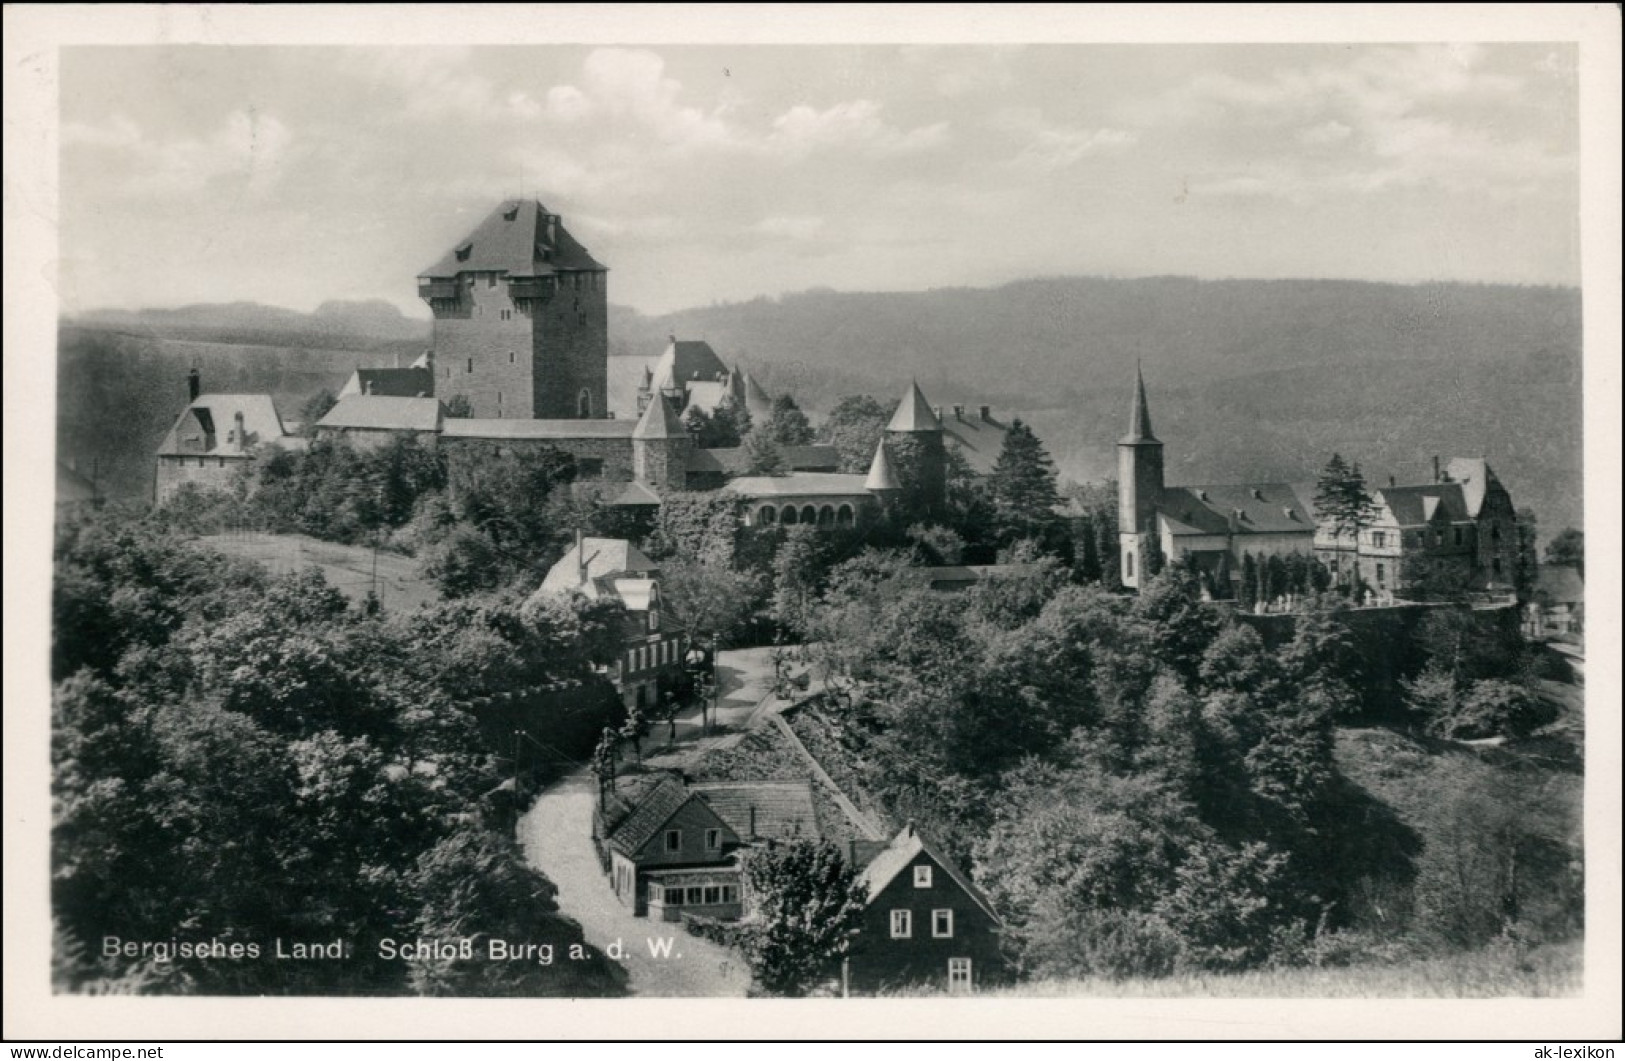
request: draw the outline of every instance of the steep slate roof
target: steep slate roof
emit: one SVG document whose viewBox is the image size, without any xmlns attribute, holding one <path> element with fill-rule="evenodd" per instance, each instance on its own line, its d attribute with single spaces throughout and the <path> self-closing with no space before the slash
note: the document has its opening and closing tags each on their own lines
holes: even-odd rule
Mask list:
<svg viewBox="0 0 1625 1061">
<path fill-rule="evenodd" d="M 840 464 L 840 452 L 834 445 L 813 444 L 780 446 L 780 453 L 784 466 L 793 471 L 836 471 Z"/>
<path fill-rule="evenodd" d="M 876 900 L 884 889 L 923 851 L 974 901 L 997 923 L 1003 923 L 991 903 L 975 884 L 944 854 L 911 824 L 898 833 L 886 848 L 864 867 L 858 878 L 866 886 L 870 903 Z"/>
<path fill-rule="evenodd" d="M 1470 519 L 1469 511 L 1462 484 L 1452 482 L 1396 487 L 1387 487 L 1373 491 L 1374 499 L 1390 511 L 1400 527 L 1428 524 L 1441 517 L 1451 523 Z"/>
<path fill-rule="evenodd" d="M 434 384 L 432 372 L 426 368 L 358 368 L 344 389 L 350 394 L 402 397 L 425 397 L 433 395 Z"/>
<path fill-rule="evenodd" d="M 755 809 L 755 836 L 778 838 L 819 838 L 821 834 L 810 783 L 804 782 L 708 782 L 691 785 L 691 789 L 743 840 L 751 840 L 751 809 Z"/>
<path fill-rule="evenodd" d="M 865 476 L 853 474 L 800 472 L 781 476 L 748 476 L 732 480 L 723 488 L 750 498 L 792 498 L 843 495 L 855 496 L 868 494 Z"/>
<path fill-rule="evenodd" d="M 609 489 L 599 496 L 599 503 L 611 506 L 657 506 L 661 504 L 661 498 L 646 485 L 638 482 L 609 484 Z M 597 485 L 592 483 L 584 483 L 578 485 L 589 486 Z"/>
<path fill-rule="evenodd" d="M 656 391 L 637 423 L 631 437 L 635 439 L 658 440 L 687 437 L 687 432 L 680 419 L 663 396 Z"/>
<path fill-rule="evenodd" d="M 1449 479 L 1462 485 L 1463 499 L 1468 516 L 1475 519 L 1479 516 L 1489 483 L 1496 478 L 1484 458 L 1465 458 L 1457 457 L 1451 459 L 1446 466 L 1445 473 Z"/>
<path fill-rule="evenodd" d="M 771 414 L 772 399 L 747 371 L 741 370 L 743 395 L 746 409 L 753 421 L 760 423 Z"/>
<path fill-rule="evenodd" d="M 867 490 L 873 491 L 900 490 L 902 487 L 891 465 L 884 446 L 883 439 L 877 445 L 864 485 Z"/>
<path fill-rule="evenodd" d="M 1174 535 L 1208 535 L 1315 532 L 1316 515 L 1311 503 L 1312 493 L 1306 494 L 1298 485 L 1285 483 L 1262 483 L 1167 487 L 1157 510 Z M 1235 528 L 1231 527 L 1232 513 L 1236 513 Z"/>
<path fill-rule="evenodd" d="M 510 439 L 630 438 L 636 425 L 630 420 L 588 419 L 484 419 L 447 417 L 443 422 L 442 433 L 444 437 L 501 440 Z"/>
<path fill-rule="evenodd" d="M 227 456 L 241 452 L 238 441 L 228 441 L 228 435 L 235 430 L 236 413 L 242 413 L 249 446 L 280 441 L 288 434 L 269 394 L 203 394 L 189 404 L 163 439 L 158 450 L 158 456 L 199 455 Z M 213 433 L 214 449 L 181 448 L 181 441 L 190 431 Z"/>
<path fill-rule="evenodd" d="M 912 381 L 885 430 L 895 432 L 930 432 L 943 430 L 943 425 L 925 398 L 916 382 Z"/>
<path fill-rule="evenodd" d="M 514 277 L 547 276 L 559 271 L 596 270 L 604 269 L 566 229 L 561 220 L 554 225 L 554 238 L 550 244 L 547 239 L 546 208 L 534 200 L 510 200 L 500 205 L 472 233 L 419 275 L 423 277 L 454 277 L 463 272 L 505 272 Z"/>
<path fill-rule="evenodd" d="M 1135 387 L 1131 411 L 1131 422 L 1128 434 L 1121 439 L 1120 443 L 1156 442 L 1152 428 L 1142 373 L 1137 363 Z"/>
<path fill-rule="evenodd" d="M 982 419 L 978 416 L 961 418 L 957 416 L 944 421 L 944 429 L 947 436 L 958 444 L 959 450 L 976 473 L 984 476 L 991 475 L 1002 451 L 1009 426 L 991 419 Z"/>
<path fill-rule="evenodd" d="M 584 588 L 584 579 L 591 580 L 629 574 L 645 574 L 657 571 L 659 567 L 627 540 L 595 537 L 584 537 L 579 545 L 572 545 L 562 558 L 554 564 L 545 577 L 538 592 L 564 592 Z M 584 573 L 581 557 L 585 556 Z"/>
<path fill-rule="evenodd" d="M 422 432 L 434 432 L 439 430 L 445 410 L 438 400 L 431 398 L 378 396 L 361 394 L 343 397 L 318 423 L 317 428 L 336 428 L 406 430 Z"/>
<path fill-rule="evenodd" d="M 975 583 L 992 579 L 1010 577 L 1025 577 L 1035 572 L 1039 567 L 1034 564 L 1018 564 L 936 566 L 923 569 L 931 589 L 938 590 L 955 590 L 967 588 Z"/>
<path fill-rule="evenodd" d="M 652 369 L 652 387 L 659 389 L 684 389 L 693 382 L 719 382 L 727 376 L 729 370 L 706 341 L 700 340 L 677 340 L 673 338 Z"/>
<path fill-rule="evenodd" d="M 607 840 L 610 845 L 630 858 L 692 797 L 678 777 L 668 774 L 662 776 L 637 802 L 613 830 Z"/>
</svg>

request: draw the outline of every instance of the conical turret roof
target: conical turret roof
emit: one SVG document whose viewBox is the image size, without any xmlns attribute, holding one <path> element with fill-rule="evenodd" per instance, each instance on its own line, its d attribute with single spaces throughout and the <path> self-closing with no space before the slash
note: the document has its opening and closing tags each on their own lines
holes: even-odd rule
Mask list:
<svg viewBox="0 0 1625 1061">
<path fill-rule="evenodd" d="M 903 489 L 893 469 L 886 453 L 883 439 L 877 445 L 865 483 L 865 489 L 872 492 L 897 491 Z"/>
<path fill-rule="evenodd" d="M 1158 441 L 1153 435 L 1151 422 L 1143 379 L 1143 375 L 1137 363 L 1135 387 L 1131 413 L 1130 432 L 1119 441 L 1126 444 L 1152 442 Z"/>
<path fill-rule="evenodd" d="M 687 437 L 687 432 L 677 414 L 659 391 L 655 391 L 631 435 L 634 440 L 660 440 Z"/>
<path fill-rule="evenodd" d="M 910 385 L 887 427 L 887 431 L 918 433 L 943 431 L 942 424 L 915 381 L 911 380 Z"/>
<path fill-rule="evenodd" d="M 772 411 L 772 399 L 747 371 L 742 371 L 745 408 L 749 413 L 753 421 L 759 424 L 765 421 Z"/>
</svg>

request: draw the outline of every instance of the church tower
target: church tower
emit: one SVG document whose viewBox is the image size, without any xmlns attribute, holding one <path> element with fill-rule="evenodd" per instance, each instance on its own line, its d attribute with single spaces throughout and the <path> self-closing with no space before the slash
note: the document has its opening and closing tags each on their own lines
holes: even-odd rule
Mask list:
<svg viewBox="0 0 1625 1061">
<path fill-rule="evenodd" d="M 1129 433 L 1118 441 L 1120 576 L 1123 586 L 1139 589 L 1145 582 L 1146 561 L 1151 552 L 1159 548 L 1156 521 L 1164 490 L 1163 444 L 1153 436 L 1142 373 L 1137 365 Z"/>
<path fill-rule="evenodd" d="M 460 395 L 468 400 L 473 418 L 587 419 L 607 416 L 607 272 L 563 226 L 562 219 L 537 201 L 505 201 L 459 244 L 419 276 L 419 293 L 433 311 L 435 396 L 445 403 Z"/>
</svg>

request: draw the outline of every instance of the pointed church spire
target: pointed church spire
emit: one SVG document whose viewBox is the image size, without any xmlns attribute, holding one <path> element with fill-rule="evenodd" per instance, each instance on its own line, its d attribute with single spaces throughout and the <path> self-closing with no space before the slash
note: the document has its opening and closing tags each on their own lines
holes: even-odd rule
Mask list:
<svg viewBox="0 0 1625 1061">
<path fill-rule="evenodd" d="M 911 379 L 910 385 L 887 427 L 886 431 L 911 433 L 926 432 L 941 432 L 943 428 L 940 420 L 926 399 L 915 380 Z"/>
<path fill-rule="evenodd" d="M 1131 423 L 1128 435 L 1121 440 L 1123 443 L 1154 442 L 1158 441 L 1153 434 L 1141 367 L 1137 360 L 1135 389 L 1131 413 Z"/>
<path fill-rule="evenodd" d="M 878 442 L 865 484 L 865 490 L 876 493 L 900 491 L 902 487 L 891 465 L 886 453 L 884 439 Z"/>
<path fill-rule="evenodd" d="M 687 432 L 678 416 L 673 410 L 663 394 L 656 392 L 648 403 L 633 432 L 632 438 L 644 440 L 687 438 Z"/>
</svg>

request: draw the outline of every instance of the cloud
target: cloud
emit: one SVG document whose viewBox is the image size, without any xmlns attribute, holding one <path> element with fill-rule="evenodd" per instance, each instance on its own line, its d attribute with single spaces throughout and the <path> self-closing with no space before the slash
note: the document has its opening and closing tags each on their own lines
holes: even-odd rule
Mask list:
<svg viewBox="0 0 1625 1061">
<path fill-rule="evenodd" d="M 839 103 L 821 110 L 806 104 L 798 104 L 774 119 L 765 144 L 770 151 L 796 160 L 818 151 L 849 148 L 876 156 L 899 156 L 931 151 L 946 145 L 950 140 L 948 122 L 939 122 L 905 131 L 887 123 L 881 118 L 882 105 L 871 100 L 860 99 Z"/>
<path fill-rule="evenodd" d="M 991 126 L 1014 137 L 1020 146 L 1018 152 L 1006 162 L 1007 166 L 1033 173 L 1053 172 L 1067 168 L 1088 155 L 1120 151 L 1133 145 L 1139 137 L 1135 132 L 1108 127 L 1084 128 L 1049 124 L 1035 107 L 1003 110 L 993 117 Z"/>
<path fill-rule="evenodd" d="M 257 195 L 267 192 L 282 179 L 294 140 L 292 132 L 275 116 L 249 107 L 227 113 L 222 125 L 208 138 L 151 139 L 134 122 L 117 114 L 100 126 L 72 124 L 63 127 L 63 150 L 79 155 L 84 166 L 107 166 L 107 159 L 83 158 L 86 151 L 120 156 L 118 164 L 125 174 L 118 187 L 126 196 L 168 196 L 199 192 L 215 182 L 231 179 L 240 183 L 240 189 Z"/>
<path fill-rule="evenodd" d="M 749 229 L 754 233 L 774 238 L 801 241 L 811 240 L 819 236 L 825 227 L 825 222 L 822 217 L 802 215 L 778 215 L 764 218 Z"/>
<path fill-rule="evenodd" d="M 709 111 L 680 103 L 681 83 L 665 74 L 665 61 L 651 51 L 602 47 L 591 52 L 583 63 L 580 85 L 558 85 L 547 91 L 546 113 L 561 122 L 575 124 L 606 118 L 630 121 L 669 146 L 684 148 L 733 145 L 739 139 L 719 107 Z"/>
<path fill-rule="evenodd" d="M 388 49 L 346 49 L 355 68 L 399 99 L 402 105 L 396 117 L 406 121 L 452 118 L 477 121 L 532 120 L 544 114 L 545 106 L 521 90 L 504 91 L 495 81 L 468 69 L 474 57 L 471 48 L 423 47 Z"/>
<path fill-rule="evenodd" d="M 1352 127 L 1333 119 L 1301 130 L 1298 135 L 1300 142 L 1310 145 L 1326 145 L 1338 143 L 1349 138 L 1353 132 Z"/>
</svg>

